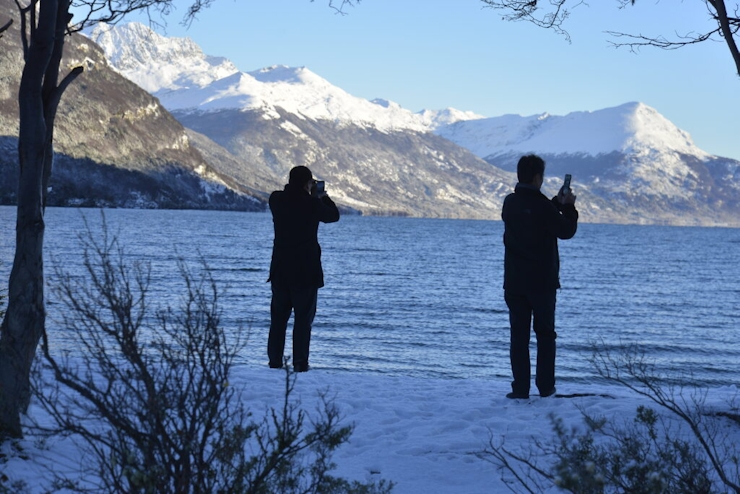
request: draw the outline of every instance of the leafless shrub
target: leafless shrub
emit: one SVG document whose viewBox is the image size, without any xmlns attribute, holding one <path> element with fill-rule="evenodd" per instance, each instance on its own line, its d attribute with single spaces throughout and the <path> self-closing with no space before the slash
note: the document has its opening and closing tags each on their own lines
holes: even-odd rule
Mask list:
<svg viewBox="0 0 740 494">
<path fill-rule="evenodd" d="M 740 494 L 740 458 L 732 434 L 738 434 L 737 407 L 733 402 L 727 404 L 728 411 L 711 411 L 706 405 L 706 393 L 691 385 L 691 381 L 661 378 L 642 352 L 635 346 L 622 347 L 615 353 L 594 344 L 592 362 L 600 377 L 609 382 L 618 384 L 653 402 L 655 408 L 639 406 L 632 423 L 592 416 L 582 410 L 585 428 L 568 429 L 560 418 L 551 416 L 555 438 L 533 438 L 531 445 L 526 451 L 516 451 L 507 447 L 504 440 L 491 437 L 488 446 L 477 456 L 496 465 L 503 474 L 502 478 L 513 492 L 540 492 L 555 487 L 570 493 L 631 493 L 644 494 L 663 493 L 694 494 L 731 491 Z"/>
<path fill-rule="evenodd" d="M 85 278 L 58 271 L 59 283 L 53 291 L 64 305 L 64 328 L 79 348 L 61 357 L 54 355 L 47 338 L 42 338 L 43 366 L 36 381 L 35 395 L 57 425 L 46 433 L 71 435 L 78 439 L 92 459 L 90 475 L 79 480 L 63 479 L 67 489 L 117 493 L 290 493 L 389 492 L 392 485 L 355 483 L 328 475 L 335 465 L 331 460 L 333 452 L 350 438 L 353 426 L 340 426 L 340 414 L 332 400 L 323 395 L 316 415 L 312 417 L 292 398 L 297 375 L 286 369 L 284 397 L 280 407 L 271 409 L 262 420 L 253 420 L 239 389 L 228 380 L 243 342 L 225 332 L 220 325 L 219 292 L 205 265 L 197 277 L 183 261 L 178 264 L 184 289 L 178 310 L 168 307 L 155 310 L 149 300 L 150 270 L 145 263 L 126 264 L 123 250 L 105 229 L 101 242 L 89 232 L 83 237 Z"/>
</svg>

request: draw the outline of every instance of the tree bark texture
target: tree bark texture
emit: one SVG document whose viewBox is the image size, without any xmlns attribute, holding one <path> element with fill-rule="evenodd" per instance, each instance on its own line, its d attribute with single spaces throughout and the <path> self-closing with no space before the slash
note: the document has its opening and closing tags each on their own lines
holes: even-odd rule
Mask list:
<svg viewBox="0 0 740 494">
<path fill-rule="evenodd" d="M 22 437 L 20 416 L 27 410 L 30 399 L 30 374 L 37 347 L 45 329 L 44 278 L 43 254 L 45 198 L 53 160 L 53 126 L 59 101 L 65 88 L 82 70 L 76 69 L 66 77 L 62 84 L 57 85 L 70 0 L 35 0 L 25 12 L 22 30 L 28 34 L 28 44 L 24 39 L 25 63 L 18 96 L 20 120 L 18 148 L 20 165 L 16 231 L 16 250 L 9 281 L 7 310 L 0 331 L 0 437 Z M 37 2 L 39 6 L 38 13 L 34 12 Z"/>
</svg>

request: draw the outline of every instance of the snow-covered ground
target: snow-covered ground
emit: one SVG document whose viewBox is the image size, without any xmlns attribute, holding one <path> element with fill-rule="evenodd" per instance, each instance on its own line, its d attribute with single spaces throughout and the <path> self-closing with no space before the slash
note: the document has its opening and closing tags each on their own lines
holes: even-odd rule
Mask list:
<svg viewBox="0 0 740 494">
<path fill-rule="evenodd" d="M 509 492 L 495 466 L 475 455 L 487 446 L 492 433 L 497 440 L 505 437 L 507 449 L 525 448 L 534 436 L 541 439 L 552 434 L 550 415 L 561 418 L 569 426 L 583 426 L 580 408 L 592 415 L 603 416 L 619 423 L 631 421 L 638 405 L 650 405 L 649 401 L 633 394 L 625 388 L 601 384 L 581 385 L 562 383 L 557 387 L 560 394 L 592 393 L 596 395 L 573 398 L 541 398 L 533 396 L 528 400 L 511 400 L 504 398 L 510 384 L 504 381 L 432 379 L 348 373 L 324 369 L 316 369 L 298 376 L 296 396 L 307 411 L 314 412 L 319 392 L 328 390 L 341 410 L 345 423 L 354 423 L 356 428 L 349 442 L 341 447 L 334 458 L 339 467 L 334 473 L 346 478 L 364 481 L 373 478 L 383 478 L 396 482 L 394 492 L 403 494 L 462 493 L 468 494 Z M 11 480 L 25 480 L 34 493 L 42 493 L 52 477 L 49 468 L 68 473 L 78 472 L 85 459 L 69 440 L 63 439 L 40 443 L 29 436 L 13 448 L 6 444 L 2 451 L 7 456 L 0 461 L 0 476 L 6 476 Z M 245 386 L 245 397 L 256 417 L 270 406 L 280 406 L 285 373 L 265 367 L 243 366 L 236 369 L 233 384 Z M 729 411 L 728 403 L 737 395 L 736 385 L 707 390 L 706 403 L 708 407 Z M 42 422 L 48 419 L 37 408 L 33 408 L 30 415 Z M 740 430 L 736 425 L 728 426 L 734 435 Z"/>
</svg>

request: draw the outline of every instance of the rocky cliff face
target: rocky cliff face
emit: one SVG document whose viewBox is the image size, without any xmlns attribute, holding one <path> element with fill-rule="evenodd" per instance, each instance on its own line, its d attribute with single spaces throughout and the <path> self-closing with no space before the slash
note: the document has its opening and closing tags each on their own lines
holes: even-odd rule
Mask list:
<svg viewBox="0 0 740 494">
<path fill-rule="evenodd" d="M 490 166 L 467 151 L 433 134 L 408 131 L 398 132 L 382 132 L 376 129 L 337 124 L 323 120 L 302 119 L 280 109 L 279 116 L 269 118 L 261 111 L 222 110 L 215 112 L 174 112 L 175 116 L 187 127 L 208 137 L 227 151 L 233 159 L 221 172 L 228 173 L 243 186 L 272 189 L 282 186 L 292 166 L 305 165 L 311 168 L 315 176 L 327 181 L 327 190 L 336 200 L 365 214 L 465 218 L 494 218 L 514 179 L 513 175 Z M 262 176 L 253 176 L 253 168 L 239 163 L 259 163 Z"/>
<path fill-rule="evenodd" d="M 110 68 L 101 49 L 84 36 L 74 35 L 67 38 L 63 68 L 65 72 L 76 66 L 83 66 L 85 71 L 67 90 L 63 96 L 55 126 L 55 164 L 50 186 L 49 205 L 88 205 L 132 207 L 210 208 L 262 209 L 265 204 L 247 192 L 229 187 L 229 177 L 221 177 L 192 145 L 185 129 L 154 97 Z M 23 66 L 23 57 L 19 31 L 20 21 L 17 7 L 12 0 L 0 0 L 0 19 L 12 18 L 16 20 L 0 41 L 0 143 L 2 151 L 0 158 L 0 203 L 14 203 L 17 186 L 17 156 L 18 114 L 17 93 Z"/>
</svg>

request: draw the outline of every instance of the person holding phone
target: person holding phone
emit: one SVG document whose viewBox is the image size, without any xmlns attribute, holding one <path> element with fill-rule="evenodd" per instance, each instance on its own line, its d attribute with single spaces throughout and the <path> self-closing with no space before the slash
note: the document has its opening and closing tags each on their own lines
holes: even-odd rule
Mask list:
<svg viewBox="0 0 740 494">
<path fill-rule="evenodd" d="M 272 292 L 271 309 L 271 320 L 268 339 L 268 355 L 270 368 L 282 368 L 287 327 L 290 315 L 294 313 L 293 338 L 293 367 L 296 372 L 305 372 L 310 368 L 308 363 L 312 323 L 316 314 L 318 289 L 324 286 L 324 275 L 321 260 L 321 250 L 318 240 L 319 223 L 333 223 L 339 220 L 340 214 L 336 205 L 326 193 L 323 182 L 314 181 L 311 170 L 304 166 L 296 166 L 290 170 L 289 182 L 282 191 L 274 191 L 269 198 L 269 206 L 272 214 L 274 227 L 274 239 L 269 280 Z"/>
<path fill-rule="evenodd" d="M 540 190 L 544 181 L 545 161 L 537 155 L 528 155 L 520 158 L 517 167 L 518 182 L 513 193 L 505 198 L 502 211 L 502 218 L 504 222 L 504 297 L 509 310 L 510 332 L 510 358 L 513 377 L 512 391 L 505 396 L 512 399 L 529 399 L 531 372 L 529 349 L 531 328 L 535 333 L 537 342 L 536 385 L 542 398 L 555 394 L 555 369 L 556 341 L 555 320 L 556 290 L 560 288 L 558 239 L 570 239 L 576 234 L 578 213 L 575 207 L 576 197 L 570 189 L 570 175 L 557 196 L 549 200 Z"/>
</svg>

